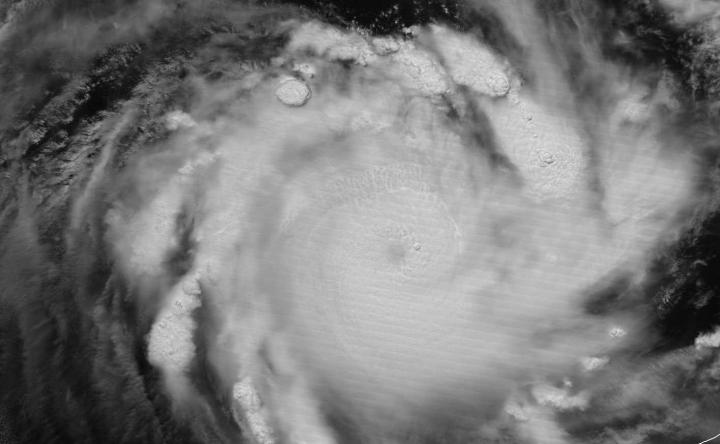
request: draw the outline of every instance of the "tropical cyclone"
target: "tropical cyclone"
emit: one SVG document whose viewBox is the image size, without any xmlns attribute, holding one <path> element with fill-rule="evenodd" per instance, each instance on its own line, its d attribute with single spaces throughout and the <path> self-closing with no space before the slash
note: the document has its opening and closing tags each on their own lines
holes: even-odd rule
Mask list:
<svg viewBox="0 0 720 444">
<path fill-rule="evenodd" d="M 548 118 L 536 132 L 547 139 L 568 134 L 565 146 L 529 159 L 508 153 L 527 180 L 524 190 L 512 185 L 512 175 L 495 170 L 479 145 L 476 153 L 468 153 L 464 134 L 454 128 L 438 96 L 452 81 L 449 76 L 433 84 L 419 66 L 434 69 L 432 52 L 422 52 L 422 58 L 411 61 L 419 49 L 411 42 L 401 42 L 386 62 L 369 52 L 370 45 L 350 50 L 336 30 L 330 42 L 344 50 L 336 53 L 325 39 L 315 52 L 345 62 L 358 56 L 351 83 L 336 97 L 332 63 L 312 59 L 317 69 L 313 99 L 302 108 L 284 110 L 276 117 L 305 132 L 300 122 L 313 122 L 312 131 L 321 142 L 307 145 L 302 158 L 294 153 L 297 147 L 274 144 L 277 155 L 272 166 L 284 175 L 271 181 L 279 187 L 273 195 L 280 215 L 280 237 L 273 236 L 262 263 L 273 274 L 262 280 L 262 294 L 268 295 L 272 312 L 291 354 L 316 394 L 330 389 L 347 403 L 358 418 L 367 418 L 386 432 L 411 426 L 411 417 L 428 413 L 424 410 L 435 403 L 470 417 L 503 398 L 502 394 L 526 368 L 537 366 L 550 371 L 570 366 L 590 348 L 601 348 L 606 334 L 600 326 L 585 326 L 582 335 L 546 348 L 530 345 L 544 321 L 550 325 L 580 316 L 572 295 L 623 260 L 582 207 L 555 216 L 552 198 L 567 196 L 573 188 L 581 188 L 582 140 L 559 119 Z M 520 110 L 506 102 L 508 121 L 497 122 L 502 128 L 527 123 Z M 565 177 L 557 168 L 574 169 L 567 184 L 532 176 L 536 168 L 549 168 L 544 176 Z M 307 51 L 314 41 L 303 26 L 290 49 Z M 562 279 L 556 270 L 594 263 L 594 268 Z M 566 244 L 581 241 L 597 256 L 566 252 Z M 510 147 L 531 152 L 534 140 L 507 141 Z M 277 130 L 272 134 L 253 136 L 250 140 L 283 140 Z M 509 91 L 484 90 L 478 96 L 505 96 Z M 577 222 L 586 225 L 582 234 L 568 228 Z M 329 144 L 324 132 L 336 135 Z M 480 78 L 477 88 L 489 85 Z"/>
<path fill-rule="evenodd" d="M 461 11 L 444 0 L 362 4 L 366 22 L 329 6 L 347 2 L 300 0 L 329 7 L 317 14 L 272 2 L 212 1 L 73 2 L 49 0 L 0 0 L 1 129 L 0 178 L 0 442 L 105 442 L 401 443 L 698 442 L 717 433 L 718 370 L 717 296 L 717 130 L 717 19 L 706 1 L 578 1 L 473 0 Z M 664 350 L 691 345 L 697 349 L 668 355 Z M 662 16 L 661 4 L 672 5 L 676 18 Z M 339 27 L 317 22 L 322 15 Z M 685 23 L 704 22 L 692 31 Z"/>
<path fill-rule="evenodd" d="M 544 105 L 543 95 L 526 90 L 507 64 L 485 47 L 437 27 L 414 30 L 415 36 L 374 41 L 313 22 L 296 26 L 282 55 L 274 59 L 270 74 L 218 87 L 208 84 L 187 116 L 175 113 L 168 121 L 184 135 L 175 150 L 178 180 L 167 180 L 132 220 L 108 218 L 120 259 L 132 262 L 126 268 L 141 275 L 160 268 L 175 244 L 169 222 L 189 209 L 194 213 L 195 256 L 191 272 L 197 279 L 203 298 L 219 308 L 218 334 L 233 352 L 214 363 L 226 374 L 240 406 L 255 398 L 268 404 L 244 415 L 259 442 L 271 442 L 267 432 L 279 423 L 293 429 L 293 422 L 272 415 L 279 411 L 295 419 L 307 406 L 342 399 L 346 414 L 384 435 L 401 434 L 416 427 L 418 420 L 440 417 L 452 424 L 481 416 L 501 403 L 515 384 L 530 373 L 541 375 L 566 371 L 590 353 L 605 354 L 612 346 L 605 323 L 583 315 L 577 295 L 615 268 L 639 259 L 666 225 L 664 219 L 633 218 L 632 190 L 609 187 L 606 201 L 625 230 L 613 231 L 588 201 L 589 149 L 579 121 L 565 110 Z M 152 361 L 170 376 L 183 374 L 195 351 L 190 340 L 196 327 L 190 316 L 199 300 L 178 294 L 164 302 L 187 300 L 179 309 L 162 311 L 150 336 Z M 647 205 L 663 206 L 683 196 L 689 181 L 684 163 L 671 175 L 663 175 L 668 193 Z M 675 165 L 659 157 L 643 179 L 650 182 Z M 300 441 L 326 427 L 317 414 L 306 429 L 294 431 Z M 462 43 L 483 69 L 478 70 L 448 48 Z M 137 261 L 134 248 L 146 245 L 150 232 L 159 250 Z M 497 136 L 478 139 L 468 127 L 479 126 L 486 112 L 485 130 Z M 491 153 L 504 158 L 512 168 L 500 168 Z M 608 152 L 619 152 L 628 145 L 614 145 L 609 141 Z M 234 97 L 237 102 L 216 104 L 218 97 Z M 647 225 L 641 234 L 634 230 L 637 220 Z M 218 107 L 226 110 L 220 118 L 210 118 Z M 169 347 L 169 336 L 185 338 Z"/>
</svg>

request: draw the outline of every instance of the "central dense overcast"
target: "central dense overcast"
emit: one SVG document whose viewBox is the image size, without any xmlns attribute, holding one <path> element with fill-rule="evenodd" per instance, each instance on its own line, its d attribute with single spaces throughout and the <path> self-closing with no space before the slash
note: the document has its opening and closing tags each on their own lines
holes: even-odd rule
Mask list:
<svg viewBox="0 0 720 444">
<path fill-rule="evenodd" d="M 0 443 L 43 443 L 466 444 L 636 444 L 699 443 L 720 433 L 720 180 L 717 169 L 720 150 L 720 5 L 710 0 L 505 0 L 361 2 L 325 1 L 140 0 L 134 1 L 0 0 Z"/>
</svg>

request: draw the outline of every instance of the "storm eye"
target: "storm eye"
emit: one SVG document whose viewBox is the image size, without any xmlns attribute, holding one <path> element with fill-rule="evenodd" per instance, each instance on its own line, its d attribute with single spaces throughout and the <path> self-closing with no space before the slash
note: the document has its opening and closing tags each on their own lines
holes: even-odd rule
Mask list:
<svg viewBox="0 0 720 444">
<path fill-rule="evenodd" d="M 394 265 L 401 266 L 404 262 L 408 251 L 406 246 L 402 242 L 396 241 L 391 241 L 388 246 L 386 250 L 388 259 L 390 263 Z"/>
<path fill-rule="evenodd" d="M 391 226 L 380 228 L 377 232 L 384 257 L 390 265 L 400 269 L 401 272 L 406 272 L 409 264 L 413 263 L 413 258 L 418 259 L 417 255 L 422 249 L 421 244 L 418 240 L 416 235 L 405 226 Z"/>
</svg>

